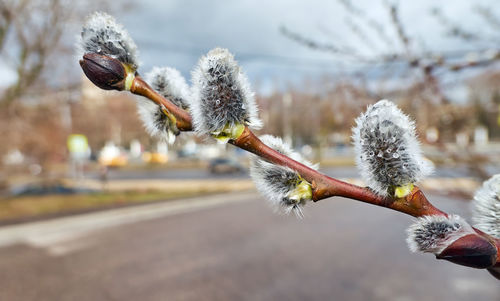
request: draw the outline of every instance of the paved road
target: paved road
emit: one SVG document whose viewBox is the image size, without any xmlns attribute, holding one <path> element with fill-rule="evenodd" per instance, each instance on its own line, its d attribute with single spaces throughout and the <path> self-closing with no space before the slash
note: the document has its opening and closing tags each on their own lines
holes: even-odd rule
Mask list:
<svg viewBox="0 0 500 301">
<path fill-rule="evenodd" d="M 304 220 L 273 214 L 259 196 L 251 194 L 215 196 L 209 198 L 134 207 L 67 218 L 49 222 L 0 229 L 0 300 L 254 300 L 395 300 L 400 301 L 423 300 L 500 300 L 500 284 L 484 271 L 470 269 L 435 260 L 431 255 L 410 254 L 406 247 L 404 230 L 412 219 L 388 210 L 339 198 L 327 200 L 308 206 Z M 459 213 L 465 213 L 467 204 L 439 197 L 439 207 Z"/>
<path fill-rule="evenodd" d="M 202 179 L 213 178 L 217 179 L 232 178 L 248 178 L 248 172 L 228 173 L 212 174 L 207 169 L 193 168 L 167 168 L 163 169 L 155 169 L 151 170 L 147 169 L 141 170 L 131 170 L 111 169 L 107 177 L 111 180 L 120 180 L 143 179 Z M 96 172 L 91 172 L 86 176 L 93 179 L 99 179 L 99 174 Z"/>
</svg>

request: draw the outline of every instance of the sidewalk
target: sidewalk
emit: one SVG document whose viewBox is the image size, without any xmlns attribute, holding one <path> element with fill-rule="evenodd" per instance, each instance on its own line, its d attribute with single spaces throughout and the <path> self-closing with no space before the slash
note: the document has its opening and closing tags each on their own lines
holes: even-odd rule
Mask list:
<svg viewBox="0 0 500 301">
<path fill-rule="evenodd" d="M 106 190 L 112 191 L 149 190 L 167 191 L 171 192 L 190 191 L 204 193 L 208 192 L 235 191 L 253 190 L 255 187 L 251 179 L 201 179 L 191 180 L 157 179 L 135 179 L 131 180 L 111 180 L 106 185 Z M 464 178 L 431 178 L 423 180 L 419 185 L 423 190 L 428 190 L 439 193 L 454 192 L 460 192 L 469 194 L 473 194 L 480 186 L 480 182 L 472 178 L 462 177 Z M 102 190 L 102 183 L 96 180 L 85 180 L 79 183 L 82 187 L 95 190 Z M 364 185 L 363 181 L 358 178 L 341 178 L 341 180 L 354 184 L 362 186 Z"/>
<path fill-rule="evenodd" d="M 220 192 L 249 190 L 254 188 L 253 182 L 248 179 L 174 179 L 132 179 L 130 180 L 109 180 L 104 186 L 105 189 L 110 191 L 153 190 L 175 192 L 184 191 L 188 190 L 194 192 L 198 191 L 203 193 L 210 192 Z M 68 184 L 94 190 L 101 190 L 103 187 L 102 181 L 87 179 L 80 182 L 68 181 Z"/>
</svg>

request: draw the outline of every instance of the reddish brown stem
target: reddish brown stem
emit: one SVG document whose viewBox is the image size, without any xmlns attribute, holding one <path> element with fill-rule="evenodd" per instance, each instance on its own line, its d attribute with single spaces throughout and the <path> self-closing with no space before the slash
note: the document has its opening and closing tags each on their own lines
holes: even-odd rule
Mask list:
<svg viewBox="0 0 500 301">
<path fill-rule="evenodd" d="M 255 154 L 275 164 L 289 167 L 297 172 L 305 179 L 312 184 L 313 196 L 313 200 L 317 201 L 334 196 L 340 196 L 361 201 L 375 205 L 389 208 L 417 217 L 427 215 L 447 215 L 433 206 L 427 199 L 417 186 L 411 193 L 404 198 L 399 199 L 385 198 L 376 194 L 368 188 L 364 188 L 354 185 L 329 177 L 282 154 L 267 146 L 247 128 L 246 128 L 239 138 L 231 142 L 232 144 Z"/>
<path fill-rule="evenodd" d="M 192 131 L 192 121 L 191 117 L 188 113 L 177 106 L 170 101 L 166 99 L 149 86 L 139 75 L 136 75 L 131 87 L 130 91 L 135 94 L 143 96 L 151 100 L 160 105 L 163 105 L 176 119 L 176 124 L 178 129 L 182 131 Z"/>
</svg>

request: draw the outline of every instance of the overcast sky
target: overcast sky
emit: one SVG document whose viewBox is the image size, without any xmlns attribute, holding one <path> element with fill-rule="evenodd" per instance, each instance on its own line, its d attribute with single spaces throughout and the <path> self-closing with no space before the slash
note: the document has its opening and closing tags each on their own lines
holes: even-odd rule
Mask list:
<svg viewBox="0 0 500 301">
<path fill-rule="evenodd" d="M 321 42 L 332 42 L 337 45 L 348 45 L 367 54 L 380 53 L 394 47 L 401 47 L 391 26 L 383 1 L 367 0 L 352 1 L 355 6 L 364 10 L 369 17 L 385 26 L 390 41 L 384 42 L 373 32 L 367 31 L 368 38 L 363 40 L 353 34 L 347 25 L 349 14 L 338 1 L 320 1 L 278 0 L 270 1 L 242 0 L 237 1 L 221 0 L 210 1 L 198 0 L 174 0 L 168 1 L 146 0 L 139 2 L 133 11 L 125 12 L 116 17 L 127 27 L 139 46 L 143 72 L 149 70 L 154 65 L 168 65 L 177 68 L 187 77 L 200 56 L 212 48 L 218 46 L 228 48 L 236 57 L 253 82 L 258 84 L 261 90 L 271 90 L 277 85 L 283 85 L 290 81 L 297 82 L 309 77 L 316 77 L 324 73 L 337 74 L 350 70 L 356 62 L 332 54 L 315 51 L 298 44 L 281 34 L 279 28 L 283 25 L 294 31 Z M 439 7 L 446 16 L 461 23 L 472 31 L 493 34 L 484 21 L 473 12 L 474 5 L 482 5 L 497 8 L 495 0 L 472 1 L 466 0 L 444 1 L 422 0 L 418 1 L 400 1 L 401 19 L 410 36 L 418 37 L 416 43 L 430 49 L 452 51 L 476 48 L 483 49 L 489 45 L 468 44 L 455 39 L 446 38 L 444 34 L 445 30 L 429 12 L 437 3 L 446 4 Z"/>
<path fill-rule="evenodd" d="M 315 51 L 298 44 L 280 33 L 280 26 L 285 26 L 291 30 L 318 41 L 338 45 L 347 45 L 366 54 L 381 53 L 395 47 L 401 47 L 391 26 L 383 0 L 352 0 L 353 4 L 364 11 L 367 16 L 385 27 L 388 41 L 382 42 L 373 31 L 366 31 L 367 37 L 363 39 L 353 33 L 346 24 L 350 15 L 338 1 L 301 0 L 210 0 L 144 0 L 135 2 L 133 8 L 116 14 L 117 21 L 124 24 L 139 47 L 142 64 L 140 72 L 145 73 L 155 65 L 162 66 L 166 65 L 177 68 L 188 78 L 199 57 L 216 46 L 228 48 L 235 56 L 260 92 L 269 92 L 288 83 L 300 83 L 306 78 L 316 78 L 324 74 L 336 75 L 351 71 L 356 66 L 356 62 L 333 54 Z M 459 21 L 471 31 L 494 35 L 494 33 L 472 9 L 477 5 L 488 6 L 496 10 L 498 1 L 492 0 L 471 1 L 467 0 L 444 1 L 420 0 L 416 1 L 400 1 L 401 19 L 410 36 L 417 37 L 416 43 L 430 49 L 452 51 L 475 48 L 484 49 L 491 45 L 470 44 L 444 37 L 444 29 L 430 14 L 430 10 L 439 3 L 444 15 L 452 20 Z M 6 82 L 9 72 L 1 66 L 0 77 Z M 73 38 L 79 29 L 67 35 Z M 368 73 L 374 70 L 362 69 Z M 78 64 L 73 64 L 78 72 Z M 500 11 L 493 12 L 500 16 Z"/>
</svg>

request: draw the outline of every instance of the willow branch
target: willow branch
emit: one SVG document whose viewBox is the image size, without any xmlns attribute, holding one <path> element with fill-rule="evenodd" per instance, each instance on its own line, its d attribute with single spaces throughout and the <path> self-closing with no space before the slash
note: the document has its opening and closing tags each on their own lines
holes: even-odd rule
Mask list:
<svg viewBox="0 0 500 301">
<path fill-rule="evenodd" d="M 296 171 L 306 180 L 311 183 L 314 202 L 335 196 L 345 197 L 378 206 L 384 207 L 416 217 L 432 215 L 440 215 L 447 216 L 446 213 L 433 206 L 422 191 L 416 185 L 408 195 L 402 198 L 383 197 L 378 195 L 368 188 L 355 185 L 327 176 L 276 151 L 265 144 L 246 126 L 244 131 L 237 139 L 228 141 L 233 145 L 252 153 L 274 164 L 288 167 Z M 193 129 L 191 116 L 186 112 L 153 90 L 140 76 L 136 76 L 130 90 L 132 93 L 143 96 L 164 107 L 176 118 L 178 128 L 183 131 L 190 131 Z M 474 228 L 477 233 L 486 238 L 496 246 L 499 255 L 500 253 L 500 239 L 491 236 L 479 230 Z M 500 256 L 497 259 L 495 267 L 500 267 Z"/>
</svg>

